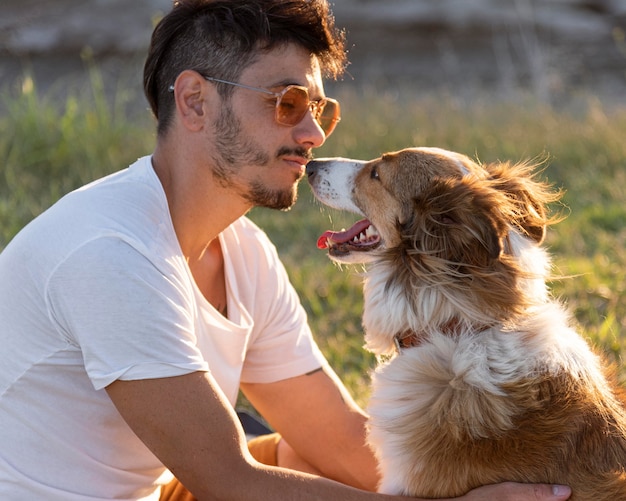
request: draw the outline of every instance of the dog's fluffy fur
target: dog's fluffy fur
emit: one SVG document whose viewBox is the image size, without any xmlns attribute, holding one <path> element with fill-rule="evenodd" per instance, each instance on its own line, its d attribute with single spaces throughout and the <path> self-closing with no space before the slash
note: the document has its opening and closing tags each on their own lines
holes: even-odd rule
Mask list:
<svg viewBox="0 0 626 501">
<path fill-rule="evenodd" d="M 427 497 L 456 497 L 477 486 L 504 481 L 561 483 L 572 486 L 574 500 L 626 500 L 626 416 L 621 391 L 599 358 L 573 329 L 564 308 L 549 295 L 545 282 L 550 270 L 549 257 L 541 246 L 547 225 L 552 222 L 545 207 L 559 198 L 549 186 L 537 180 L 533 165 L 500 163 L 480 165 L 463 155 L 435 148 L 410 148 L 369 161 L 321 158 L 306 166 L 310 183 L 317 198 L 327 205 L 367 217 L 352 229 L 324 234 L 317 246 L 328 249 L 332 259 L 342 263 L 367 263 L 364 287 L 364 324 L 367 347 L 383 359 L 375 372 L 370 406 L 369 441 L 379 458 L 382 481 L 380 492 Z"/>
</svg>

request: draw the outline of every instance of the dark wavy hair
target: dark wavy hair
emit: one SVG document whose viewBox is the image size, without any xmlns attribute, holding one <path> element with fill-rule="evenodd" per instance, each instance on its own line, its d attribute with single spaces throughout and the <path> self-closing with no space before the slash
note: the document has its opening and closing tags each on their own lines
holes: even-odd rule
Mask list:
<svg viewBox="0 0 626 501">
<path fill-rule="evenodd" d="M 326 0 L 176 0 L 172 9 L 158 24 L 153 33 L 144 71 L 144 91 L 158 123 L 158 134 L 166 131 L 173 114 L 174 103 L 172 93 L 167 90 L 182 71 L 189 69 L 227 80 L 236 81 L 243 70 L 252 63 L 259 54 L 283 44 L 294 43 L 304 48 L 318 58 L 324 77 L 336 78 L 342 74 L 347 63 L 344 32 L 337 29 Z M 221 89 L 225 95 L 229 89 Z"/>
</svg>

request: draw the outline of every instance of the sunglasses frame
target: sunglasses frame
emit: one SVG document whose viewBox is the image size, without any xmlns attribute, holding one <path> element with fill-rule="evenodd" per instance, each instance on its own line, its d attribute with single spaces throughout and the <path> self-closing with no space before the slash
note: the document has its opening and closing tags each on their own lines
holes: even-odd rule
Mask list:
<svg viewBox="0 0 626 501">
<path fill-rule="evenodd" d="M 297 85 L 289 85 L 279 92 L 274 92 L 265 88 L 256 87 L 202 75 L 202 77 L 208 81 L 230 85 L 262 93 L 269 95 L 276 99 L 275 114 L 275 121 L 279 124 L 292 127 L 301 122 L 308 110 L 312 111 L 316 121 L 327 138 L 333 132 L 337 124 L 341 120 L 340 113 L 340 104 L 334 99 L 326 97 L 315 101 L 309 99 L 308 88 Z M 282 121 L 280 118 L 280 107 L 283 97 L 292 89 L 297 89 L 303 91 L 306 95 L 308 100 L 308 104 L 300 117 L 293 123 Z M 320 120 L 322 116 L 324 108 L 327 103 L 331 103 L 334 107 L 336 111 L 335 115 L 329 120 L 328 124 L 324 124 Z M 168 89 L 171 93 L 175 88 L 172 84 Z"/>
</svg>

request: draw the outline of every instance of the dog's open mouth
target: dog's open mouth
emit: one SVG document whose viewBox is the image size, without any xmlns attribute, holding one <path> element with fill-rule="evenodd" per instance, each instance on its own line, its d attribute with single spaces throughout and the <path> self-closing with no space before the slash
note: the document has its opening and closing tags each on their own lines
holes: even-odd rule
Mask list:
<svg viewBox="0 0 626 501">
<path fill-rule="evenodd" d="M 320 249 L 328 249 L 329 254 L 334 255 L 344 255 L 354 251 L 359 252 L 365 252 L 370 251 L 378 247 L 381 242 L 380 236 L 374 226 L 367 219 L 363 219 L 354 224 L 351 228 L 337 232 L 329 230 L 323 233 L 317 241 L 317 247 Z"/>
</svg>

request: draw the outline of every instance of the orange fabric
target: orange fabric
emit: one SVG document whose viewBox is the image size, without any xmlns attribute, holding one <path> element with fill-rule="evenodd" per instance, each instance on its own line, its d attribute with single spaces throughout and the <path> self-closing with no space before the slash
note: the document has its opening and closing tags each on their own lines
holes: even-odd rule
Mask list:
<svg viewBox="0 0 626 501">
<path fill-rule="evenodd" d="M 248 443 L 248 447 L 251 454 L 258 462 L 272 466 L 278 466 L 277 455 L 277 450 L 278 444 L 281 439 L 280 434 L 276 433 L 262 435 L 251 439 Z"/>
<path fill-rule="evenodd" d="M 262 435 L 251 439 L 248 443 L 248 447 L 253 457 L 261 463 L 273 466 L 277 466 L 277 447 L 281 437 L 277 432 L 272 434 Z M 163 487 L 161 492 L 160 501 L 197 501 L 195 497 L 175 478 L 173 481 Z"/>
</svg>

